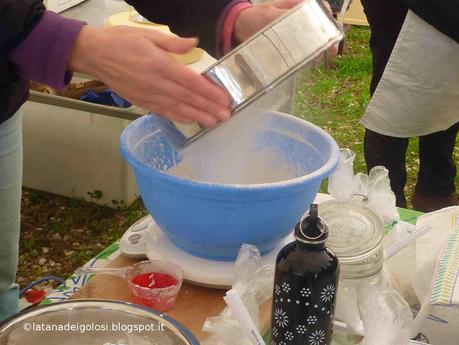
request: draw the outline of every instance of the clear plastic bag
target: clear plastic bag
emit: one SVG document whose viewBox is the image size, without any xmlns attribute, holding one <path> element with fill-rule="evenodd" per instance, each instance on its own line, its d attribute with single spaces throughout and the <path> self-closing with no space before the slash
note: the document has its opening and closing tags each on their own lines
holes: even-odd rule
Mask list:
<svg viewBox="0 0 459 345">
<path fill-rule="evenodd" d="M 349 328 L 358 334 L 364 336 L 360 345 L 406 345 L 410 339 L 411 331 L 413 327 L 413 316 L 410 308 L 408 304 L 397 291 L 394 290 L 383 270 L 377 274 L 367 278 L 348 280 L 341 280 L 338 292 L 338 299 L 336 309 L 336 317 L 345 322 Z"/>
<path fill-rule="evenodd" d="M 403 345 L 407 344 L 411 337 L 411 330 L 413 326 L 413 315 L 408 304 L 395 289 L 393 289 L 383 271 L 372 278 L 370 282 L 359 288 L 359 297 L 365 337 L 360 345 Z"/>
<path fill-rule="evenodd" d="M 420 332 L 426 332 L 424 325 L 431 324 L 426 329 L 433 333 L 427 334 L 429 339 L 434 334 L 443 334 L 444 338 L 448 337 L 446 332 L 455 333 L 454 327 L 433 331 L 432 321 L 429 323 L 427 319 L 431 313 L 435 316 L 438 312 L 438 305 L 435 313 L 432 309 L 431 303 L 432 299 L 432 288 L 435 284 L 436 272 L 441 267 L 442 271 L 446 270 L 446 265 L 442 264 L 444 259 L 441 254 L 447 240 L 454 233 L 459 215 L 459 207 L 450 207 L 441 210 L 423 215 L 418 218 L 416 227 L 399 221 L 394 228 L 386 237 L 385 244 L 386 249 L 395 243 L 405 242 L 408 237 L 412 237 L 415 231 L 424 233 L 409 245 L 392 257 L 386 259 L 385 266 L 393 286 L 404 298 L 414 310 L 419 310 L 414 320 L 410 336 L 414 337 Z M 448 324 L 448 320 L 438 324 Z"/>
<path fill-rule="evenodd" d="M 329 179 L 328 193 L 336 199 L 346 200 L 358 196 L 368 199 L 368 206 L 383 219 L 385 224 L 391 224 L 399 218 L 396 206 L 396 200 L 395 195 L 391 189 L 390 182 L 387 169 L 382 166 L 377 166 L 371 169 L 369 175 L 361 173 L 354 174 L 353 164 L 355 157 L 355 153 L 348 149 L 341 149 L 340 161 L 336 171 Z"/>
<path fill-rule="evenodd" d="M 251 317 L 259 329 L 259 306 L 268 301 L 272 296 L 274 280 L 274 266 L 264 265 L 261 264 L 261 257 L 258 248 L 252 245 L 243 244 L 239 253 L 236 263 L 232 288 L 237 291 Z M 204 324 L 203 329 L 209 336 L 201 345 L 249 345 L 251 344 L 239 326 L 239 324 L 232 314 L 231 310 L 227 306 L 220 315 L 208 318 Z"/>
<path fill-rule="evenodd" d="M 328 186 L 328 193 L 335 198 L 340 199 L 349 199 L 353 191 L 354 175 L 354 170 L 353 165 L 356 155 L 354 152 L 349 149 L 340 149 L 340 160 L 337 168 L 335 172 L 330 176 Z"/>
<path fill-rule="evenodd" d="M 381 216 L 385 224 L 390 224 L 394 221 L 399 219 L 399 215 L 396 206 L 396 198 L 390 186 L 390 181 L 388 171 L 384 166 L 376 166 L 370 170 L 368 178 L 368 206 L 371 208 Z"/>
<path fill-rule="evenodd" d="M 385 270 L 393 286 L 402 296 L 406 300 L 410 306 L 414 306 L 419 303 L 418 299 L 412 286 L 411 282 L 416 272 L 416 242 L 413 242 L 385 262 Z M 417 227 L 413 225 L 405 222 L 398 221 L 394 226 L 390 232 L 385 236 L 384 243 L 384 247 L 386 251 L 396 244 L 401 242 L 414 232 Z"/>
</svg>

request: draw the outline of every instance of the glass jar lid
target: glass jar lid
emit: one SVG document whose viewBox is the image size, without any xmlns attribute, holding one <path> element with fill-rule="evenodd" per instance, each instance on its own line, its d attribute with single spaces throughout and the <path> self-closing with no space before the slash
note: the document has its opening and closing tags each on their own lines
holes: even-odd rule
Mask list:
<svg viewBox="0 0 459 345">
<path fill-rule="evenodd" d="M 331 200 L 320 204 L 319 209 L 319 213 L 329 230 L 329 237 L 326 244 L 338 257 L 341 265 L 341 273 L 344 278 L 360 278 L 370 276 L 380 271 L 384 261 L 383 247 L 382 243 L 384 236 L 384 226 L 382 220 L 371 210 L 360 202 L 345 200 Z"/>
</svg>

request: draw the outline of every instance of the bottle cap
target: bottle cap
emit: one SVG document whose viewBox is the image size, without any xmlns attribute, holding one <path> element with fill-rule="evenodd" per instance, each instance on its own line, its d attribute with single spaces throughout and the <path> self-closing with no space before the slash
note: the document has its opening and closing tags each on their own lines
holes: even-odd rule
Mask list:
<svg viewBox="0 0 459 345">
<path fill-rule="evenodd" d="M 318 213 L 318 204 L 312 204 L 310 208 L 308 216 L 302 219 L 300 223 L 299 222 L 295 228 L 295 238 L 299 241 L 304 243 L 313 244 L 317 244 L 324 243 L 328 237 L 328 228 L 319 216 Z"/>
</svg>

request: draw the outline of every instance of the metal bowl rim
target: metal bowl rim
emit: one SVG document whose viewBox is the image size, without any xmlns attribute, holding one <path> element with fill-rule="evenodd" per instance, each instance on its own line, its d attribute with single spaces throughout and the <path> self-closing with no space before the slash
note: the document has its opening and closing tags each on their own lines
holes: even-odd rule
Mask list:
<svg viewBox="0 0 459 345">
<path fill-rule="evenodd" d="M 127 302 L 112 300 L 90 299 L 79 299 L 77 300 L 69 300 L 47 305 L 43 305 L 29 309 L 24 310 L 0 323 L 0 335 L 4 332 L 33 316 L 37 316 L 43 313 L 47 310 L 54 311 L 66 310 L 65 306 L 78 305 L 78 307 L 99 307 L 102 309 L 111 305 L 126 306 L 132 310 L 126 312 L 141 317 L 150 317 L 153 315 L 159 319 L 153 319 L 158 321 L 163 320 L 168 327 L 172 330 L 176 329 L 178 333 L 188 341 L 189 345 L 198 345 L 200 344 L 196 337 L 183 325 L 171 317 L 165 314 L 151 308 L 136 304 Z M 137 314 L 133 311 L 137 310 L 142 312 Z M 122 311 L 121 309 L 116 311 Z"/>
</svg>

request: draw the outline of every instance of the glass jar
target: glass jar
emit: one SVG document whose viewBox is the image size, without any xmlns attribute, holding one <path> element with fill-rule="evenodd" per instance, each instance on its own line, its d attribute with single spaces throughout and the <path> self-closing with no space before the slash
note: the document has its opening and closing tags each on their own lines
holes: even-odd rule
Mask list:
<svg viewBox="0 0 459 345">
<path fill-rule="evenodd" d="M 327 225 L 329 229 L 329 237 L 327 241 L 327 246 L 337 255 L 340 260 L 341 266 L 341 277 L 344 279 L 353 279 L 369 277 L 379 272 L 383 268 L 384 258 L 383 244 L 384 232 L 384 225 L 381 219 L 372 211 L 359 201 L 353 201 L 331 200 L 320 204 L 321 217 Z"/>
</svg>

